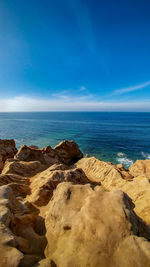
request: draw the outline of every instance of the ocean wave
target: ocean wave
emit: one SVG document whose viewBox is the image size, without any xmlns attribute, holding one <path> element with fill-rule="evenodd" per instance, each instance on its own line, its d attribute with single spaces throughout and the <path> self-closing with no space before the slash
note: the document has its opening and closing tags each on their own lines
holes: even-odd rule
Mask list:
<svg viewBox="0 0 150 267">
<path fill-rule="evenodd" d="M 143 152 L 141 152 L 141 156 L 142 155 L 144 159 L 150 159 L 150 154 Z"/>
<path fill-rule="evenodd" d="M 117 156 L 116 160 L 120 163 L 124 165 L 126 166 L 124 167 L 131 167 L 129 166 L 133 165 L 134 161 L 131 159 L 127 158 L 126 154 L 121 152 L 120 151 L 117 155 Z"/>
</svg>

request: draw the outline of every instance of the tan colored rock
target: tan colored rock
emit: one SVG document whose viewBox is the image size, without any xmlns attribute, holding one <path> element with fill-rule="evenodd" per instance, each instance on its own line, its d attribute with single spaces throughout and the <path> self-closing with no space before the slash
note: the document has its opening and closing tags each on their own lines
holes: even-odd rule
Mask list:
<svg viewBox="0 0 150 267">
<path fill-rule="evenodd" d="M 17 152 L 16 145 L 15 146 L 15 141 L 13 140 L 4 140 L 0 139 L 0 172 L 2 171 L 5 161 L 9 158 L 13 158 L 14 156 Z"/>
<path fill-rule="evenodd" d="M 135 177 L 138 176 L 143 175 L 143 174 L 147 176 L 147 178 L 150 178 L 150 160 L 137 160 L 129 169 L 131 175 Z"/>
<path fill-rule="evenodd" d="M 38 261 L 44 257 L 44 254 L 43 254 L 46 243 L 44 225 L 43 219 L 30 211 L 29 206 L 27 207 L 23 204 L 18 201 L 15 197 L 10 186 L 6 185 L 0 187 L 0 267 L 16 267 L 20 266 L 24 267 L 28 266 L 32 266 Z"/>
<path fill-rule="evenodd" d="M 30 196 L 28 198 L 29 201 L 37 205 L 38 206 L 45 206 L 50 200 L 53 195 L 53 192 L 59 183 L 66 182 L 71 182 L 74 184 L 85 184 L 90 183 L 94 186 L 99 183 L 92 182 L 89 181 L 82 169 L 76 168 L 69 169 L 69 167 L 63 164 L 55 164 L 44 171 L 38 174 L 34 177 L 33 177 L 31 182 L 31 186 L 30 186 L 32 191 Z"/>
<path fill-rule="evenodd" d="M 44 169 L 43 168 L 43 167 L 39 161 L 33 161 L 27 162 L 23 161 L 11 160 L 7 160 L 5 163 L 2 173 L 3 174 L 13 174 L 20 175 L 26 177 L 30 177 L 34 175 Z"/>
<path fill-rule="evenodd" d="M 83 157 L 83 155 L 81 151 L 79 149 L 78 145 L 73 141 L 62 141 L 61 143 L 57 145 L 54 149 L 55 152 L 58 156 L 61 161 L 65 164 L 70 164 L 74 163 L 78 160 Z"/>
<path fill-rule="evenodd" d="M 77 167 L 82 168 L 89 180 L 99 182 L 101 182 L 105 188 L 110 190 L 110 188 L 115 186 L 119 184 L 121 186 L 123 183 L 124 185 L 124 179 L 131 179 L 132 177 L 128 172 L 124 170 L 122 171 L 116 167 L 116 165 L 110 163 L 104 162 L 99 160 L 94 157 L 89 157 L 91 158 L 84 158 L 78 161 L 76 164 Z"/>
<path fill-rule="evenodd" d="M 100 181 L 102 185 L 106 190 L 110 191 L 116 189 L 122 190 L 123 191 L 128 194 L 128 195 L 133 201 L 135 205 L 135 212 L 148 224 L 150 224 L 150 182 L 148 178 L 144 176 L 140 176 L 133 179 L 124 179 L 122 178 L 122 174 L 123 174 L 125 178 L 125 174 L 128 175 L 128 172 L 118 172 L 118 169 L 115 168 L 114 165 L 110 165 L 104 162 L 99 161 L 95 158 L 90 158 L 86 159 L 82 159 L 75 164 L 82 169 L 90 180 L 95 181 Z"/>
<path fill-rule="evenodd" d="M 135 205 L 135 207 L 134 209 L 137 215 L 141 217 L 149 226 L 150 224 L 150 181 L 147 177 L 143 176 L 139 176 L 135 178 L 130 182 L 125 182 L 125 184 L 124 185 L 120 187 L 115 187 L 119 189 L 120 189 L 128 194 L 129 197 L 131 198 Z"/>
<path fill-rule="evenodd" d="M 24 161 L 28 162 L 33 161 L 39 161 L 41 164 L 46 166 L 47 167 L 51 166 L 52 164 L 59 163 L 58 157 L 56 155 L 53 149 L 49 146 L 46 147 L 42 149 L 40 149 L 34 146 L 30 146 L 22 145 L 15 157 L 15 159 L 19 160 L 20 161 Z"/>
<path fill-rule="evenodd" d="M 46 223 L 46 235 L 48 242 L 45 252 L 46 257 L 53 262 L 53 266 L 62 267 L 83 267 L 87 266 L 92 267 L 102 266 L 105 267 L 124 267 L 131 266 L 146 267 L 150 267 L 150 243 L 141 236 L 149 237 L 148 231 L 145 225 L 136 215 L 133 211 L 133 204 L 127 195 L 120 191 L 105 192 L 99 185 L 93 191 L 90 185 L 73 185 L 70 183 L 62 183 L 57 186 L 57 188 L 52 199 L 47 206 Z M 45 263 L 47 267 L 52 265 L 46 261 Z"/>
<path fill-rule="evenodd" d="M 24 198 L 27 194 L 30 194 L 30 188 L 29 186 L 30 182 L 28 178 L 18 175 L 14 174 L 1 174 L 0 177 L 0 186 L 9 184 L 9 185 L 12 189 L 14 194 L 18 197 L 19 196 Z"/>
</svg>

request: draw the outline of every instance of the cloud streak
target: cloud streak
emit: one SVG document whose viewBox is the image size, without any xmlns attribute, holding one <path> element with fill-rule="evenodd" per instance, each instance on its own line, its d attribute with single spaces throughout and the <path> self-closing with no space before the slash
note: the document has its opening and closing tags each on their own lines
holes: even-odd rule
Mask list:
<svg viewBox="0 0 150 267">
<path fill-rule="evenodd" d="M 103 101 L 97 101 L 80 97 L 67 99 L 59 99 L 55 98 L 45 99 L 32 98 L 27 96 L 15 96 L 17 97 L 6 99 L 0 99 L 0 112 L 16 112 L 49 111 L 146 111 L 150 112 L 150 100 L 144 101 L 119 102 Z"/>
<path fill-rule="evenodd" d="M 132 86 L 120 89 L 116 89 L 113 93 L 113 95 L 119 95 L 132 92 L 135 91 L 137 91 L 145 88 L 149 86 L 150 86 L 150 81 L 147 81 L 147 82 L 134 86 Z"/>
</svg>

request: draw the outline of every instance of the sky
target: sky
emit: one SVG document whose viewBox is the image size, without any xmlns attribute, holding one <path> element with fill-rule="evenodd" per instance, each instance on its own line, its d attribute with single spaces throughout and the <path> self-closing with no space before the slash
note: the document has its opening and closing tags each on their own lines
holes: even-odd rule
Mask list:
<svg viewBox="0 0 150 267">
<path fill-rule="evenodd" d="M 15 111 L 146 111 L 150 111 L 150 0 L 144 0 L 67 0 L 0 0 L 0 112 Z"/>
</svg>

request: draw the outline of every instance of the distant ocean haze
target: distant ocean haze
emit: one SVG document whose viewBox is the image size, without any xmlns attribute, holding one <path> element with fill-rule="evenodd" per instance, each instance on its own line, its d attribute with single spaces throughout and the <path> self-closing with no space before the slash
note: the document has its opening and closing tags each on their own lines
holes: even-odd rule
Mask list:
<svg viewBox="0 0 150 267">
<path fill-rule="evenodd" d="M 128 168 L 137 159 L 150 159 L 150 113 L 132 113 L 110 112 L 37 112 L 23 113 L 17 112 L 19 113 L 0 113 L 0 139 L 15 139 L 17 147 L 18 149 L 22 144 L 31 145 L 42 147 L 49 145 L 53 147 L 61 141 L 64 140 L 75 140 L 84 154 L 88 154 L 91 156 L 95 156 L 104 161 L 110 161 L 116 164 L 119 163 L 123 163 Z"/>
</svg>

